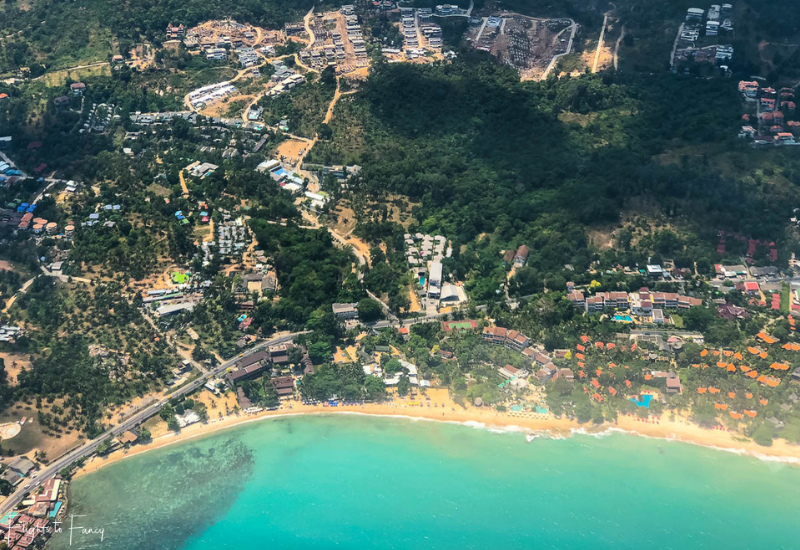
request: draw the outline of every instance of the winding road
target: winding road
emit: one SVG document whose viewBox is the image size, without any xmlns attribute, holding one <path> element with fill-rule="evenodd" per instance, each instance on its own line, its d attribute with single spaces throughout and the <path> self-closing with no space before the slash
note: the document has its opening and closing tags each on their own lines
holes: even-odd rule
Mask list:
<svg viewBox="0 0 800 550">
<path fill-rule="evenodd" d="M 571 23 L 570 27 L 567 28 L 570 30 L 570 36 L 568 44 L 565 52 L 563 53 L 554 55 L 554 56 L 548 66 L 541 78 L 541 80 L 545 80 L 560 58 L 567 55 L 571 53 L 575 36 L 577 32 L 577 25 L 574 20 L 570 19 Z M 568 29 L 564 29 L 558 36 L 559 36 Z"/>
</svg>

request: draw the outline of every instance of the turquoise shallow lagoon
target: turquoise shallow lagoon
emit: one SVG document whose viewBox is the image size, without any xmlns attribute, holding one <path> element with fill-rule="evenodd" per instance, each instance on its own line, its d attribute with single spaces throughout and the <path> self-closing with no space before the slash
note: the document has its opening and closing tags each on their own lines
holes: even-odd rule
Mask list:
<svg viewBox="0 0 800 550">
<path fill-rule="evenodd" d="M 537 439 L 528 444 L 519 433 L 499 433 L 458 425 L 388 418 L 336 415 L 279 418 L 257 422 L 127 459 L 74 481 L 72 488 L 72 513 L 84 515 L 73 524 L 105 531 L 102 543 L 97 535 L 81 536 L 74 530 L 71 547 L 67 529 L 53 537 L 48 550 L 101 548 L 110 550 L 303 549 L 658 549 L 771 550 L 800 548 L 800 468 L 685 444 L 615 434 L 603 437 L 577 436 L 561 440 Z"/>
</svg>

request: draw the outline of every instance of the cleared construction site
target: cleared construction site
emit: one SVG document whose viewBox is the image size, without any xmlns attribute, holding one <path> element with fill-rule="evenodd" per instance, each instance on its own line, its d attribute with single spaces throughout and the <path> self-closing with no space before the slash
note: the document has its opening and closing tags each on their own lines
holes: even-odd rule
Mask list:
<svg viewBox="0 0 800 550">
<path fill-rule="evenodd" d="M 520 73 L 522 81 L 543 78 L 555 57 L 568 53 L 571 43 L 571 34 L 573 30 L 573 22 L 569 19 L 543 19 L 530 17 L 510 12 L 503 12 L 489 17 L 474 17 L 470 19 L 468 39 L 474 48 L 488 52 L 510 66 L 516 68 Z"/>
</svg>

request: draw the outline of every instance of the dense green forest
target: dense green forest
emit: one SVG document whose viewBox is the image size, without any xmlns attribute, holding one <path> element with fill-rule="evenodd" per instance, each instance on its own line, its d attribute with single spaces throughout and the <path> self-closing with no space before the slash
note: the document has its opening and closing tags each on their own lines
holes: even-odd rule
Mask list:
<svg viewBox="0 0 800 550">
<path fill-rule="evenodd" d="M 365 194 L 381 203 L 391 194 L 402 194 L 418 204 L 411 210 L 423 232 L 440 232 L 468 247 L 460 253 L 457 245 L 452 263 L 457 272 L 479 271 L 486 275 L 499 267 L 499 251 L 503 245 L 528 243 L 532 250 L 527 264 L 545 273 L 557 272 L 570 262 L 578 272 L 587 269 L 590 261 L 584 227 L 619 222 L 620 214 L 634 198 L 653 202 L 673 221 L 699 235 L 709 249 L 721 228 L 756 237 L 779 239 L 791 211 L 790 197 L 800 180 L 800 165 L 793 155 L 778 151 L 755 154 L 734 138 L 740 115 L 739 99 L 731 82 L 685 78 L 669 75 L 602 74 L 570 79 L 520 83 L 515 72 L 475 57 L 464 56 L 449 65 L 381 65 L 357 95 L 343 99 L 332 123 L 334 139 L 319 143 L 312 152 L 313 161 L 328 163 L 357 163 L 364 167 L 361 180 L 354 184 L 354 195 Z M 763 185 L 762 163 L 784 175 L 773 184 Z M 408 97 L 426 98 L 409 103 Z M 478 292 L 485 297 L 491 288 Z"/>
</svg>

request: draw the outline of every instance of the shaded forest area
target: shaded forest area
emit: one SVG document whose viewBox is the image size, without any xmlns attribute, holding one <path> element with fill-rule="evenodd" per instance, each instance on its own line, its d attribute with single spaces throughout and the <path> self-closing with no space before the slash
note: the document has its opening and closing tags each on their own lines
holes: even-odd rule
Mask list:
<svg viewBox="0 0 800 550">
<path fill-rule="evenodd" d="M 735 175 L 747 173 L 749 149 L 734 138 L 741 111 L 735 88 L 728 81 L 688 79 L 671 75 L 602 74 L 570 79 L 520 83 L 515 72 L 476 57 L 465 55 L 451 65 L 379 65 L 360 93 L 342 101 L 332 122 L 334 139 L 319 143 L 312 152 L 313 162 L 359 164 L 364 167 L 361 180 L 353 185 L 354 193 L 365 193 L 378 202 L 393 193 L 407 196 L 417 204 L 412 211 L 422 230 L 441 232 L 461 244 L 480 242 L 487 234 L 500 244 L 527 244 L 532 248 L 528 264 L 546 272 L 559 271 L 566 262 L 585 270 L 591 258 L 584 231 L 587 225 L 617 223 L 621 212 L 632 197 L 644 198 L 658 205 L 671 219 L 692 229 L 711 245 L 719 228 L 757 237 L 779 239 L 790 213 L 787 199 L 800 181 L 800 167 L 791 156 L 776 151 L 768 161 L 784 168 L 787 185 L 764 185 Z M 732 170 L 719 171 L 713 156 L 731 153 Z M 474 258 L 464 270 L 472 269 L 486 258 Z"/>
</svg>

